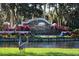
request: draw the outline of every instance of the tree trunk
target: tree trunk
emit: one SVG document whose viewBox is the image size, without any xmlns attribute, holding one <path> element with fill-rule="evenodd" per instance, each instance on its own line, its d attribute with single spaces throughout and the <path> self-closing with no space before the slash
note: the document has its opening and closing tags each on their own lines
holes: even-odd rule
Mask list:
<svg viewBox="0 0 79 59">
<path fill-rule="evenodd" d="M 45 19 L 46 8 L 46 4 L 44 4 L 44 7 L 43 16 Z"/>
</svg>

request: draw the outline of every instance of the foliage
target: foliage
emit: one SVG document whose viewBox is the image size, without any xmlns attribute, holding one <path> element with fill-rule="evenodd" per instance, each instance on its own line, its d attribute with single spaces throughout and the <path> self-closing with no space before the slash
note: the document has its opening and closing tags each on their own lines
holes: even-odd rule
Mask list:
<svg viewBox="0 0 79 59">
<path fill-rule="evenodd" d="M 73 32 L 71 36 L 72 37 L 79 37 L 79 29 L 75 29 L 74 31 L 73 29 Z"/>
<path fill-rule="evenodd" d="M 76 29 L 72 32 L 75 32 L 79 34 L 79 29 Z"/>
<path fill-rule="evenodd" d="M 46 6 L 48 8 L 50 16 L 49 17 L 49 18 L 51 21 L 52 24 L 53 20 L 57 20 L 60 24 L 64 24 L 64 25 L 68 26 L 73 29 L 79 28 L 79 15 L 78 17 L 79 13 L 79 4 L 77 3 L 22 3 L 24 4 L 20 3 L 12 3 L 14 4 L 10 3 L 2 3 L 1 7 L 2 5 L 2 11 L 5 11 L 7 16 L 6 15 L 6 20 L 11 22 L 16 23 L 17 19 L 21 21 L 22 20 L 27 18 L 27 19 L 35 17 L 45 17 L 46 13 L 47 14 L 46 10 Z M 23 19 L 20 18 L 23 16 Z"/>
</svg>

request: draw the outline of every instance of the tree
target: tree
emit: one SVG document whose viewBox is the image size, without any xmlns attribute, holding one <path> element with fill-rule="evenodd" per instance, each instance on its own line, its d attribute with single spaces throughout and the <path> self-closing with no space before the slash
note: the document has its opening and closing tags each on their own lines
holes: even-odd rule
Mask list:
<svg viewBox="0 0 79 59">
<path fill-rule="evenodd" d="M 21 21 L 26 18 L 29 19 L 31 19 L 33 17 L 44 17 L 45 19 L 46 11 L 46 7 L 48 7 L 49 13 L 46 15 L 50 14 L 51 16 L 51 22 L 56 19 L 61 25 L 64 24 L 72 28 L 79 28 L 79 24 L 78 26 L 79 20 L 78 21 L 79 17 L 78 14 L 79 16 L 79 4 L 75 3 L 76 4 L 72 3 L 22 3 L 24 4 L 20 3 L 2 3 L 1 6 L 3 11 L 5 11 L 6 18 L 5 16 L 6 20 L 7 22 L 8 20 L 11 24 L 15 24 L 16 20 L 19 19 L 17 20 Z M 51 9 L 52 7 L 52 11 Z"/>
</svg>

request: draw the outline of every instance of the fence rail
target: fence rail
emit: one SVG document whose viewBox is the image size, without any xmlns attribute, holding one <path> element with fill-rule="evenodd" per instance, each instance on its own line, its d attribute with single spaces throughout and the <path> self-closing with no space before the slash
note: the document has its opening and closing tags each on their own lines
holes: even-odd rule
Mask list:
<svg viewBox="0 0 79 59">
<path fill-rule="evenodd" d="M 31 32 L 29 31 L 0 31 L 0 34 L 11 34 L 15 33 L 24 34 L 29 34 Z"/>
</svg>

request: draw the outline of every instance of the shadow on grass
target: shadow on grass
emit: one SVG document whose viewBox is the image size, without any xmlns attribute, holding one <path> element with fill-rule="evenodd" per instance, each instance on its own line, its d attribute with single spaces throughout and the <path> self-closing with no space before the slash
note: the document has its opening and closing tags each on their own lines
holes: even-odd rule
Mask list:
<svg viewBox="0 0 79 59">
<path fill-rule="evenodd" d="M 58 52 L 50 52 L 46 53 L 40 53 L 42 54 L 38 53 L 27 53 L 28 56 L 79 56 L 79 54 L 69 54 Z"/>
<path fill-rule="evenodd" d="M 33 53 L 29 52 L 26 52 L 21 54 L 19 53 L 15 54 L 17 53 L 4 54 L 0 54 L 0 56 L 79 56 L 79 54 L 69 54 L 58 52 L 54 52 L 42 53 L 35 53 L 31 52 Z"/>
<path fill-rule="evenodd" d="M 69 54 L 58 52 L 48 52 L 50 53 L 46 53 L 46 55 L 51 56 L 77 56 L 74 54 Z"/>
<path fill-rule="evenodd" d="M 58 52 L 50 52 L 46 53 L 40 53 L 42 54 L 38 53 L 26 53 L 27 56 L 79 56 L 79 54 L 69 54 Z"/>
<path fill-rule="evenodd" d="M 18 54 L 0 54 L 0 56 L 21 56 Z"/>
</svg>

